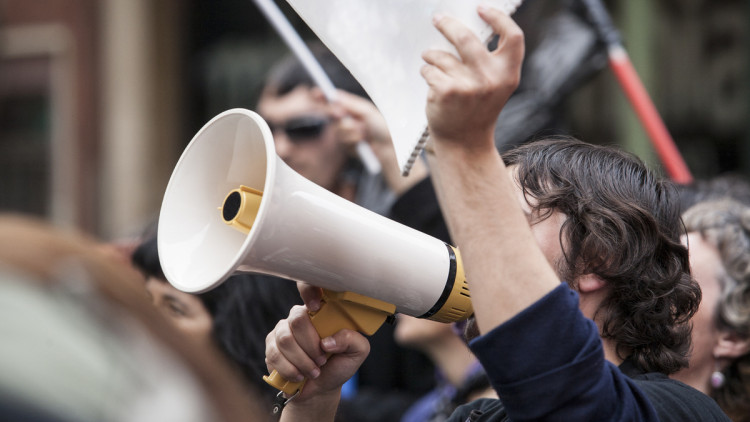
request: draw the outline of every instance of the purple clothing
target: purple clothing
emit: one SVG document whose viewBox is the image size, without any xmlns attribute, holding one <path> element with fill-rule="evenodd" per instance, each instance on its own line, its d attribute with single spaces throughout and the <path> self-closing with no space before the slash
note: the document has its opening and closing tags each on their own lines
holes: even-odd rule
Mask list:
<svg viewBox="0 0 750 422">
<path fill-rule="evenodd" d="M 448 418 L 458 405 L 465 403 L 467 395 L 473 392 L 478 388 L 488 388 L 486 375 L 479 362 L 475 362 L 469 369 L 465 375 L 462 385 L 458 389 L 453 385 L 449 383 L 439 370 L 436 371 L 436 387 L 427 394 L 423 396 L 409 408 L 401 419 L 401 422 L 441 422 L 447 420 Z M 477 382 L 479 380 L 484 382 Z"/>
</svg>

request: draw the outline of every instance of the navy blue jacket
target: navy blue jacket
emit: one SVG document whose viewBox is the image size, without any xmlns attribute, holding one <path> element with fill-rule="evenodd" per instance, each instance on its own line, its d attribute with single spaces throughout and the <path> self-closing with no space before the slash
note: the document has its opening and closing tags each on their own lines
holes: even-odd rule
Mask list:
<svg viewBox="0 0 750 422">
<path fill-rule="evenodd" d="M 534 304 L 495 329 L 471 342 L 471 348 L 483 365 L 493 386 L 502 400 L 482 399 L 460 407 L 448 420 L 453 422 L 476 421 L 605 421 L 609 422 L 624 421 L 729 421 L 713 399 L 682 383 L 671 379 L 662 374 L 646 374 L 628 360 L 618 367 L 606 361 L 596 325 L 579 311 L 577 293 L 564 283 Z"/>
</svg>

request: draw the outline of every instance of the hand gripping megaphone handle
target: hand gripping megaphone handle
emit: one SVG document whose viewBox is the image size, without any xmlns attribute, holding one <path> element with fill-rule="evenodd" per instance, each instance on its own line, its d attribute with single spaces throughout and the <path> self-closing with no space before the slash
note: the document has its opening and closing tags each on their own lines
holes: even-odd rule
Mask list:
<svg viewBox="0 0 750 422">
<path fill-rule="evenodd" d="M 349 329 L 358 331 L 368 336 L 374 334 L 386 320 L 390 316 L 395 313 L 396 306 L 388 303 L 352 292 L 335 292 L 324 289 L 320 310 L 310 314 L 312 323 L 321 338 L 329 337 L 342 329 Z M 306 380 L 298 382 L 291 382 L 283 378 L 274 370 L 270 375 L 262 377 L 266 382 L 284 393 L 289 397 L 301 391 Z"/>
</svg>

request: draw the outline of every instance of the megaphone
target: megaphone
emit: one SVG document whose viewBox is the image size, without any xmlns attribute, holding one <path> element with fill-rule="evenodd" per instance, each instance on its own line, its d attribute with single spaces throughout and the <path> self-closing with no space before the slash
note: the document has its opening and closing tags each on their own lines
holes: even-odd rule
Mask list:
<svg viewBox="0 0 750 422">
<path fill-rule="evenodd" d="M 256 113 L 243 109 L 232 109 L 215 116 L 194 136 L 176 165 L 165 192 L 158 223 L 158 250 L 162 269 L 168 281 L 179 290 L 195 293 L 210 290 L 237 272 L 263 273 L 310 284 L 325 289 L 330 300 L 356 303 L 356 311 L 381 315 L 398 313 L 445 322 L 460 321 L 472 315 L 470 296 L 457 249 L 437 239 L 361 207 L 309 181 L 290 168 L 277 156 L 271 132 L 265 121 Z M 385 319 L 372 324 L 354 324 L 354 328 L 371 335 Z M 316 323 L 320 336 L 331 335 L 341 327 L 331 327 L 323 334 Z M 278 387 L 289 394 L 295 391 Z M 351 311 L 344 319 L 352 319 Z"/>
</svg>

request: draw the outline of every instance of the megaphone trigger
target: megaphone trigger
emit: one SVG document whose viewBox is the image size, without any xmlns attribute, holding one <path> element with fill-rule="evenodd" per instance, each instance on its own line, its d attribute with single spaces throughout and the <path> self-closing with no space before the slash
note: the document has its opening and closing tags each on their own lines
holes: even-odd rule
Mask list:
<svg viewBox="0 0 750 422">
<path fill-rule="evenodd" d="M 396 312 L 396 306 L 376 299 L 352 292 L 335 292 L 324 288 L 320 310 L 310 313 L 311 320 L 320 338 L 328 337 L 343 329 L 348 329 L 358 331 L 368 336 L 373 334 L 381 327 L 384 322 Z M 306 380 L 298 382 L 290 382 L 279 375 L 277 371 L 273 371 L 270 375 L 262 377 L 268 384 L 285 393 L 289 397 L 301 391 Z"/>
</svg>

